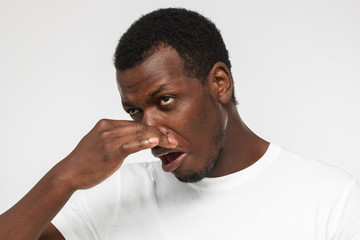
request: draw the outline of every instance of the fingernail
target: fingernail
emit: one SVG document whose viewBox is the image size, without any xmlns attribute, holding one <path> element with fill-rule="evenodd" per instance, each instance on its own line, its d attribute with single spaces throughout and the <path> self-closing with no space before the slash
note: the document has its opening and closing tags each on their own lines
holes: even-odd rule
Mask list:
<svg viewBox="0 0 360 240">
<path fill-rule="evenodd" d="M 175 145 L 175 147 L 178 143 L 178 141 L 176 139 L 172 138 L 168 138 L 168 140 L 171 145 Z"/>
<path fill-rule="evenodd" d="M 155 144 L 159 143 L 159 139 L 157 138 L 149 138 L 148 141 L 149 143 L 154 144 Z"/>
<path fill-rule="evenodd" d="M 160 127 L 159 126 L 159 130 L 166 135 L 169 133 L 167 132 L 166 128 Z"/>
</svg>

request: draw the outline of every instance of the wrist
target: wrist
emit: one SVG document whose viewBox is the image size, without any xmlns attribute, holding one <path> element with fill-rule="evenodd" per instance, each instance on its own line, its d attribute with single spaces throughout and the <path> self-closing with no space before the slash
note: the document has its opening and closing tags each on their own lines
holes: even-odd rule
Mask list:
<svg viewBox="0 0 360 240">
<path fill-rule="evenodd" d="M 66 194 L 70 194 L 74 193 L 77 189 L 75 185 L 74 183 L 73 185 L 73 178 L 63 165 L 63 161 L 61 161 L 52 168 L 49 172 L 49 181 L 52 187 L 54 187 L 60 190 Z"/>
</svg>

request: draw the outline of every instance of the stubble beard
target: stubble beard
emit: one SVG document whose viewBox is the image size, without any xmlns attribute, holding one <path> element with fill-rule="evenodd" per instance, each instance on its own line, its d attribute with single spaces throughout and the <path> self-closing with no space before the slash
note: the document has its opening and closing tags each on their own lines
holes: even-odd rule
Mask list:
<svg viewBox="0 0 360 240">
<path fill-rule="evenodd" d="M 201 169 L 196 172 L 191 172 L 187 174 L 185 174 L 181 176 L 176 176 L 177 179 L 182 182 L 187 183 L 194 183 L 199 181 L 206 177 L 216 165 L 223 149 L 222 146 L 223 140 L 223 136 L 224 134 L 222 129 L 221 124 L 217 123 L 217 130 L 214 132 L 213 139 L 214 144 L 212 146 L 216 149 L 210 149 L 209 152 L 214 152 L 213 154 L 206 159 L 205 166 Z"/>
</svg>

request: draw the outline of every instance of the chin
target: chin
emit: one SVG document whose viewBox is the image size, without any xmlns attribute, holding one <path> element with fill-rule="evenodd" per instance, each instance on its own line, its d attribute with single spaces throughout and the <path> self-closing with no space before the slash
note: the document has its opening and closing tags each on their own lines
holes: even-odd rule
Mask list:
<svg viewBox="0 0 360 240">
<path fill-rule="evenodd" d="M 176 178 L 180 181 L 184 183 L 193 183 L 197 182 L 201 180 L 205 177 L 206 177 L 206 175 L 202 175 L 195 173 L 188 173 L 190 174 L 179 175 L 175 175 Z"/>
<path fill-rule="evenodd" d="M 203 167 L 199 170 L 187 170 L 183 172 L 176 172 L 178 171 L 173 172 L 173 173 L 178 180 L 185 183 L 194 183 L 199 181 L 208 176 L 208 175 L 212 170 L 215 166 L 218 161 L 221 150 L 217 153 L 217 156 L 215 157 L 209 158 L 208 160 Z"/>
<path fill-rule="evenodd" d="M 218 129 L 215 133 L 213 137 L 214 144 L 212 150 L 213 150 L 212 154 L 207 156 L 206 160 L 203 164 L 199 169 L 187 169 L 182 171 L 179 169 L 174 171 L 173 173 L 178 180 L 185 183 L 194 183 L 199 181 L 208 176 L 212 170 L 213 170 L 220 158 L 220 156 L 223 150 L 222 146 L 223 132 L 220 127 L 220 123 L 217 128 Z M 193 164 L 192 167 L 198 167 L 193 165 L 199 165 L 199 161 L 198 164 Z M 193 161 L 197 158 L 191 160 L 193 160 Z"/>
</svg>

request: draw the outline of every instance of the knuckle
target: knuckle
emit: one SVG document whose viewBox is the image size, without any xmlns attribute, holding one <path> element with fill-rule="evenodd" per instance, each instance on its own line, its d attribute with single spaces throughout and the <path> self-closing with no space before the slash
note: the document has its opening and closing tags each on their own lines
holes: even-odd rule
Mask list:
<svg viewBox="0 0 360 240">
<path fill-rule="evenodd" d="M 100 140 L 105 140 L 107 138 L 108 134 L 108 132 L 106 131 L 101 131 L 100 130 L 99 135 Z"/>
<path fill-rule="evenodd" d="M 143 131 L 138 130 L 138 132 L 137 130 L 135 134 L 137 139 L 142 139 L 143 135 Z"/>
<path fill-rule="evenodd" d="M 129 144 L 129 142 L 127 142 L 123 144 L 119 147 L 119 151 L 123 154 L 128 154 Z"/>
<path fill-rule="evenodd" d="M 107 128 L 105 127 L 109 126 L 109 120 L 107 119 L 102 119 L 98 121 L 97 126 L 100 128 Z"/>
<path fill-rule="evenodd" d="M 138 140 L 138 146 L 139 148 L 143 148 L 144 146 L 144 142 L 140 140 Z"/>
<path fill-rule="evenodd" d="M 109 131 L 103 130 L 101 132 L 100 130 L 97 137 L 99 142 L 100 143 L 105 144 L 109 142 L 111 139 L 111 135 Z"/>
<path fill-rule="evenodd" d="M 147 129 L 147 125 L 141 122 L 135 122 L 136 128 L 137 126 L 138 131 L 146 131 Z"/>
</svg>

